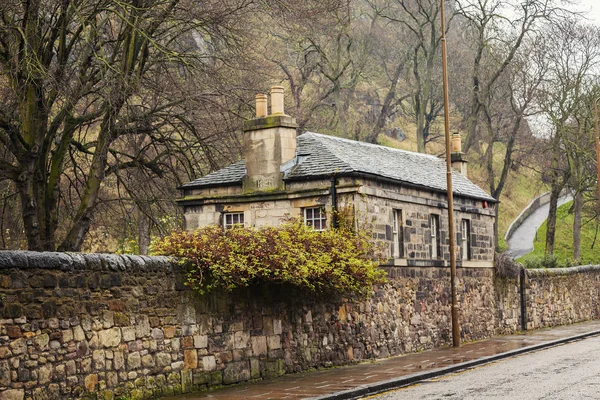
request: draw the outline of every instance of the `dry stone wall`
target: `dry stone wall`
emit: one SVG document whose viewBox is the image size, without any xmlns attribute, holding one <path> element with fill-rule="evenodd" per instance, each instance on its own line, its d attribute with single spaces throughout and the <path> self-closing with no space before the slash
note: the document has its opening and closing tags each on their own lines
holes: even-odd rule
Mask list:
<svg viewBox="0 0 600 400">
<path fill-rule="evenodd" d="M 566 324 L 600 318 L 600 265 L 589 265 L 569 268 L 527 270 L 526 289 L 527 329 L 534 329 Z"/>
<path fill-rule="evenodd" d="M 374 288 L 372 297 L 364 302 L 307 296 L 287 287 L 260 287 L 249 290 L 201 296 L 185 287 L 181 267 L 165 258 L 109 255 L 18 252 L 0 252 L 0 400 L 98 398 L 111 399 L 121 394 L 134 398 L 157 397 L 256 379 L 268 378 L 312 368 L 327 367 L 422 350 L 450 344 L 449 277 L 447 268 L 386 267 L 390 283 Z M 463 340 L 470 341 L 516 331 L 519 326 L 519 296 L 517 280 L 495 277 L 493 268 L 458 268 L 458 288 Z M 541 288 L 564 299 L 563 283 L 544 286 L 544 278 L 531 278 L 531 296 Z M 592 313 L 576 313 L 543 320 L 549 325 L 589 318 Z M 575 297 L 585 294 L 578 287 L 568 295 L 574 309 L 585 305 Z M 584 285 L 585 278 L 577 278 L 577 284 Z"/>
</svg>

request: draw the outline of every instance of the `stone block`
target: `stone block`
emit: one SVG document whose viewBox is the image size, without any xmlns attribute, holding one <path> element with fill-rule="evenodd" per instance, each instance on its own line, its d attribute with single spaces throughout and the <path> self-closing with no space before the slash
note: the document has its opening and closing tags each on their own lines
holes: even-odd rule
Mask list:
<svg viewBox="0 0 600 400">
<path fill-rule="evenodd" d="M 269 316 L 264 316 L 263 319 L 263 333 L 266 335 L 272 335 L 274 334 L 273 329 L 273 318 Z"/>
<path fill-rule="evenodd" d="M 73 360 L 68 360 L 65 364 L 65 368 L 67 376 L 72 376 L 76 374 L 77 373 L 76 362 Z"/>
<path fill-rule="evenodd" d="M 106 377 L 106 385 L 111 388 L 117 387 L 117 386 L 119 382 L 118 374 L 115 372 L 107 372 Z"/>
<path fill-rule="evenodd" d="M 194 340 L 193 336 L 184 336 L 182 340 L 183 348 L 190 349 L 194 348 Z"/>
<path fill-rule="evenodd" d="M 197 352 L 194 348 L 194 350 L 184 350 L 184 368 L 187 369 L 196 369 L 198 366 L 198 357 Z"/>
<path fill-rule="evenodd" d="M 174 337 L 176 332 L 176 327 L 174 326 L 168 326 L 163 328 L 164 333 L 164 337 L 170 339 Z"/>
<path fill-rule="evenodd" d="M 143 356 L 141 361 L 143 367 L 148 367 L 146 368 L 154 367 L 155 363 L 153 356 L 151 354 L 147 354 Z"/>
<path fill-rule="evenodd" d="M 187 370 L 183 370 L 182 372 L 181 370 L 181 383 L 182 393 L 188 393 L 192 391 L 193 389 L 193 382 L 192 371 Z"/>
<path fill-rule="evenodd" d="M 98 375 L 96 374 L 89 374 L 91 375 L 86 376 L 84 380 L 84 385 L 88 392 L 94 392 L 98 383 Z"/>
<path fill-rule="evenodd" d="M 206 356 L 202 358 L 203 368 L 204 371 L 212 371 L 216 369 L 216 360 L 215 356 L 210 355 L 212 356 Z"/>
<path fill-rule="evenodd" d="M 5 360 L 4 361 L 0 361 L 0 386 L 9 386 L 11 381 L 11 369 L 9 363 L 9 361 Z"/>
<path fill-rule="evenodd" d="M 164 339 L 164 333 L 162 329 L 158 328 L 153 328 L 151 332 L 151 334 L 152 338 L 156 340 L 160 340 Z"/>
<path fill-rule="evenodd" d="M 242 349 L 248 347 L 248 343 L 250 338 L 250 336 L 249 332 L 245 331 L 239 331 L 234 333 L 234 349 Z"/>
<path fill-rule="evenodd" d="M 81 341 L 85 340 L 85 336 L 83 328 L 81 326 L 77 325 L 78 326 L 73 327 L 73 339 L 76 341 Z"/>
<path fill-rule="evenodd" d="M 102 371 L 105 369 L 106 363 L 105 354 L 104 350 L 94 350 L 92 354 L 93 367 L 94 371 Z"/>
<path fill-rule="evenodd" d="M 285 365 L 283 359 L 278 359 L 280 360 L 261 361 L 261 374 L 264 379 L 268 379 L 275 378 L 281 376 L 285 374 Z"/>
<path fill-rule="evenodd" d="M 122 339 L 124 342 L 128 342 L 132 341 L 136 339 L 136 331 L 134 327 L 122 327 L 121 329 Z"/>
<path fill-rule="evenodd" d="M 140 315 L 136 316 L 136 324 L 135 328 L 136 332 L 136 338 L 141 338 L 146 337 L 150 335 L 150 327 L 149 320 L 147 315 Z"/>
<path fill-rule="evenodd" d="M 252 358 L 250 361 L 250 375 L 252 379 L 256 379 L 260 378 L 260 361 L 256 358 Z"/>
<path fill-rule="evenodd" d="M 119 370 L 123 368 L 124 364 L 124 356 L 122 351 L 114 351 L 113 354 L 113 368 L 118 371 Z"/>
<path fill-rule="evenodd" d="M 227 365 L 223 373 L 223 383 L 227 384 L 231 384 L 250 380 L 251 375 L 250 372 L 250 366 L 248 361 L 242 361 L 238 362 L 233 362 Z"/>
<path fill-rule="evenodd" d="M 102 330 L 98 332 L 98 337 L 100 345 L 104 347 L 114 347 L 118 346 L 121 342 L 121 329 L 117 327 L 108 329 Z"/>
<path fill-rule="evenodd" d="M 194 346 L 196 349 L 205 348 L 208 346 L 208 335 L 195 335 L 194 337 L 193 335 L 194 345 Z"/>
<path fill-rule="evenodd" d="M 9 347 L 13 354 L 14 355 L 19 355 L 25 353 L 27 350 L 27 346 L 26 341 L 24 338 L 20 338 L 13 341 L 9 344 Z"/>
<path fill-rule="evenodd" d="M 210 372 L 209 385 L 210 386 L 214 386 L 221 385 L 223 381 L 223 375 L 222 371 L 215 371 L 211 373 Z"/>
<path fill-rule="evenodd" d="M 267 337 L 267 343 L 269 350 L 273 350 L 280 349 L 281 347 L 281 336 L 279 335 L 272 335 Z"/>
<path fill-rule="evenodd" d="M 11 350 L 7 347 L 6 346 L 4 347 L 0 347 L 0 359 L 2 359 L 7 358 L 12 356 L 12 354 Z"/>
<path fill-rule="evenodd" d="M 273 333 L 276 335 L 280 335 L 282 332 L 282 321 L 278 319 L 273 319 Z"/>
<path fill-rule="evenodd" d="M 11 339 L 16 339 L 22 337 L 21 327 L 14 325 L 9 325 L 7 326 L 6 327 L 6 335 Z"/>
<path fill-rule="evenodd" d="M 160 367 L 164 367 L 170 365 L 171 361 L 171 355 L 168 353 L 161 352 L 156 354 L 156 365 Z"/>
<path fill-rule="evenodd" d="M 127 356 L 127 368 L 130 370 L 140 368 L 141 364 L 141 356 L 139 352 L 132 352 L 134 353 L 129 353 Z"/>
<path fill-rule="evenodd" d="M 251 339 L 252 349 L 253 355 L 258 357 L 261 356 L 266 356 L 267 354 L 267 340 L 265 336 L 252 336 Z"/>
<path fill-rule="evenodd" d="M 45 333 L 43 334 L 38 335 L 32 339 L 32 341 L 38 350 L 41 350 L 46 349 L 49 343 L 49 335 Z"/>
<path fill-rule="evenodd" d="M 24 389 L 7 389 L 9 390 L 0 391 L 0 400 L 23 400 L 25 395 L 25 393 Z"/>
<path fill-rule="evenodd" d="M 184 363 L 183 361 L 177 361 L 171 363 L 171 367 L 173 371 L 178 371 L 183 369 L 185 364 Z"/>
<path fill-rule="evenodd" d="M 49 365 L 45 365 L 37 369 L 38 382 L 41 386 L 42 385 L 49 383 L 51 379 L 52 375 L 52 367 Z"/>
</svg>

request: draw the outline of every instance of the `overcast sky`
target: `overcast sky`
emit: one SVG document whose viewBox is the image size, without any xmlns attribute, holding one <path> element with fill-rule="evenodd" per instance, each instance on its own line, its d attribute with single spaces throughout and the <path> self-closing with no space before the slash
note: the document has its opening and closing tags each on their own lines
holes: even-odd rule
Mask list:
<svg viewBox="0 0 600 400">
<path fill-rule="evenodd" d="M 579 0 L 579 5 L 574 6 L 574 10 L 575 9 L 579 11 L 583 11 L 585 16 L 589 19 L 597 24 L 600 24 L 600 1 L 596 0 Z"/>
</svg>

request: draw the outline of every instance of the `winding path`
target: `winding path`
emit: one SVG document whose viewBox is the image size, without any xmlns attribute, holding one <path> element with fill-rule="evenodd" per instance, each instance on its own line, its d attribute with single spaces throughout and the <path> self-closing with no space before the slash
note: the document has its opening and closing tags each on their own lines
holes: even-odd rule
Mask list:
<svg viewBox="0 0 600 400">
<path fill-rule="evenodd" d="M 549 208 L 549 204 L 544 204 L 537 209 L 528 217 L 521 224 L 514 232 L 507 242 L 508 246 L 507 254 L 514 259 L 521 257 L 533 251 L 534 247 L 534 241 L 537 230 L 548 217 Z M 566 195 L 559 198 L 558 203 L 559 206 L 572 200 L 571 195 Z"/>
</svg>

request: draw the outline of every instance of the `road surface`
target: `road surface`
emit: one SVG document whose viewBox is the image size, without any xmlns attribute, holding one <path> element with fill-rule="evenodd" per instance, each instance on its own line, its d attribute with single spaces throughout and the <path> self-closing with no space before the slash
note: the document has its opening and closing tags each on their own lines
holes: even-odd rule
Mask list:
<svg viewBox="0 0 600 400">
<path fill-rule="evenodd" d="M 368 398 L 374 400 L 420 400 L 424 399 L 465 400 L 499 399 L 506 400 L 557 400 L 600 399 L 600 337 L 593 337 L 588 339 L 531 353 L 429 381 Z"/>
<path fill-rule="evenodd" d="M 508 242 L 508 249 L 507 253 L 513 260 L 533 251 L 535 235 L 537 230 L 548 217 L 549 208 L 549 204 L 545 204 L 532 213 L 514 232 Z M 559 206 L 567 202 L 572 200 L 572 197 L 570 195 L 559 198 L 558 204 Z M 600 399 L 600 394 L 598 398 Z"/>
</svg>

